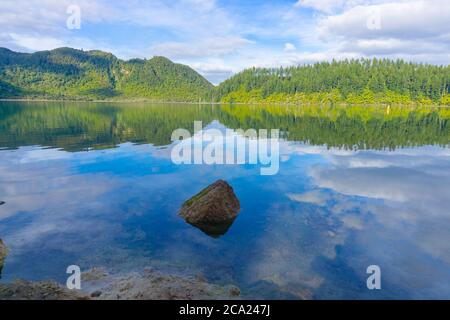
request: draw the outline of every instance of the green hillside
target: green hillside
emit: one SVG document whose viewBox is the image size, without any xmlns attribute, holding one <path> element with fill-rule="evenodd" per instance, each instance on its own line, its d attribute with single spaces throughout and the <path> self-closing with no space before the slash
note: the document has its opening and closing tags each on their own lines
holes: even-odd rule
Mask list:
<svg viewBox="0 0 450 320">
<path fill-rule="evenodd" d="M 213 101 L 247 103 L 332 104 L 338 103 L 355 104 L 450 105 L 450 66 L 439 66 L 388 60 L 351 60 L 327 62 L 284 68 L 253 68 L 242 71 L 215 87 L 190 67 L 174 63 L 163 57 L 155 57 L 149 60 L 135 59 L 124 61 L 117 58 L 112 54 L 100 51 L 86 51 L 64 48 L 30 54 L 14 52 L 8 49 L 0 48 L 0 98 L 107 100 L 144 100 L 182 102 Z"/>
<path fill-rule="evenodd" d="M 224 102 L 259 103 L 334 103 L 367 104 L 383 103 L 392 104 L 450 104 L 450 67 L 410 63 L 399 60 L 395 61 L 375 59 L 371 60 L 352 60 L 327 62 L 284 68 L 254 68 L 245 70 L 222 83 L 216 90 L 215 99 Z"/>
<path fill-rule="evenodd" d="M 33 98 L 66 99 L 140 99 L 172 101 L 197 101 L 206 99 L 210 100 L 210 93 L 213 87 L 209 82 L 191 68 L 180 64 L 176 64 L 163 57 L 155 57 L 149 60 L 135 59 L 127 61 L 120 60 L 111 54 L 99 51 L 84 51 L 67 48 L 63 48 L 30 54 L 14 52 L 4 48 L 0 48 L 0 98 Z"/>
</svg>

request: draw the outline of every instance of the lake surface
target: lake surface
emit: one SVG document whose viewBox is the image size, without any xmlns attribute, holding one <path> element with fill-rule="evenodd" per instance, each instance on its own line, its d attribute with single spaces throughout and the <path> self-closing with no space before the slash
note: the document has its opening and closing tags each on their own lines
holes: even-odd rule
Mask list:
<svg viewBox="0 0 450 320">
<path fill-rule="evenodd" d="M 330 107 L 157 105 L 93 103 L 24 103 L 0 102 L 0 202 L 0 236 L 11 250 L 2 271 L 2 283 L 19 278 L 34 280 L 53 279 L 65 283 L 67 265 L 77 264 L 84 270 L 97 266 L 106 266 L 112 272 L 123 273 L 151 266 L 159 270 L 186 275 L 201 275 L 213 283 L 238 285 L 244 298 L 330 299 L 450 299 L 450 110 L 445 108 Z M 193 122 L 201 120 L 206 128 L 227 129 L 281 129 L 279 174 L 262 177 L 259 165 L 176 165 L 170 159 L 173 129 L 185 128 L 193 132 Z M 241 203 L 241 212 L 224 236 L 213 237 L 186 223 L 177 213 L 183 202 L 219 178 L 230 182 Z M 381 269 L 382 290 L 368 290 L 366 268 L 377 264 Z"/>
</svg>

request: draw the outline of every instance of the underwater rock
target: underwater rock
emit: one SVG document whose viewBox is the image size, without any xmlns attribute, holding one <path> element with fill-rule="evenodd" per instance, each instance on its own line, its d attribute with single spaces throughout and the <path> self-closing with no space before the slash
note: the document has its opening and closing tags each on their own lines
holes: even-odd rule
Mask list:
<svg viewBox="0 0 450 320">
<path fill-rule="evenodd" d="M 239 288 L 235 286 L 231 286 L 229 289 L 229 296 L 234 297 L 236 297 L 240 295 L 240 293 L 241 293 Z"/>
<path fill-rule="evenodd" d="M 224 180 L 218 180 L 185 202 L 180 210 L 179 215 L 184 218 L 186 222 L 198 228 L 207 234 L 213 237 L 218 237 L 226 233 L 237 216 L 240 209 L 240 203 L 234 192 L 232 187 Z"/>
<path fill-rule="evenodd" d="M 93 292 L 93 294 L 92 292 L 90 296 L 93 298 L 97 298 L 101 296 L 102 294 L 102 292 L 98 290 L 96 291 Z"/>
<path fill-rule="evenodd" d="M 23 280 L 16 280 L 15 282 L 6 284 L 0 284 L 0 300 L 86 300 L 90 298 L 79 291 L 74 290 L 70 290 L 55 282 L 51 281 L 34 282 Z"/>
</svg>

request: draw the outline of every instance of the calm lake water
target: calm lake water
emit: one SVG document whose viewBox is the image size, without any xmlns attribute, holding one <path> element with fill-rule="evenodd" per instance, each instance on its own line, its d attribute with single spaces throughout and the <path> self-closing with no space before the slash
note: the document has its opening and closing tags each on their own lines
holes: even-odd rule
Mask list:
<svg viewBox="0 0 450 320">
<path fill-rule="evenodd" d="M 0 281 L 7 282 L 19 278 L 32 280 L 53 279 L 65 283 L 67 265 L 77 264 L 84 270 L 96 266 L 104 266 L 117 273 L 139 270 L 149 266 L 165 271 L 187 275 L 203 275 L 208 281 L 219 284 L 234 284 L 240 287 L 244 298 L 336 299 L 427 298 L 450 299 L 450 110 L 443 108 L 327 107 L 154 105 L 75 103 L 16 103 L 0 102 L 0 202 L 0 236 L 10 249 Z M 172 130 L 183 127 L 193 132 L 194 120 L 202 120 L 205 127 L 221 129 L 278 128 L 282 131 L 280 171 L 274 176 L 261 176 L 259 165 L 175 165 L 170 159 Z M 241 201 L 241 212 L 226 234 L 218 238 L 211 237 L 186 222 L 176 214 L 183 202 L 219 178 L 228 181 Z M 368 290 L 366 268 L 371 265 L 381 266 L 382 290 Z"/>
</svg>

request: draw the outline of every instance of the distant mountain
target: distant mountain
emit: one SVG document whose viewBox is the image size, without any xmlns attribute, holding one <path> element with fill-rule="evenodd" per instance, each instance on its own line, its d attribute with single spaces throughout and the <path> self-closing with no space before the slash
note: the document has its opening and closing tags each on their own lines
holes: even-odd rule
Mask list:
<svg viewBox="0 0 450 320">
<path fill-rule="evenodd" d="M 112 54 L 100 51 L 85 51 L 68 48 L 61 48 L 49 51 L 42 51 L 31 54 L 14 52 L 5 48 L 0 48 L 0 98 L 37 98 L 60 99 L 142 99 L 172 101 L 188 101 L 211 100 L 210 95 L 214 86 L 188 66 L 173 63 L 169 59 L 162 57 L 155 57 L 149 60 L 135 59 L 124 61 L 117 58 Z"/>
</svg>

